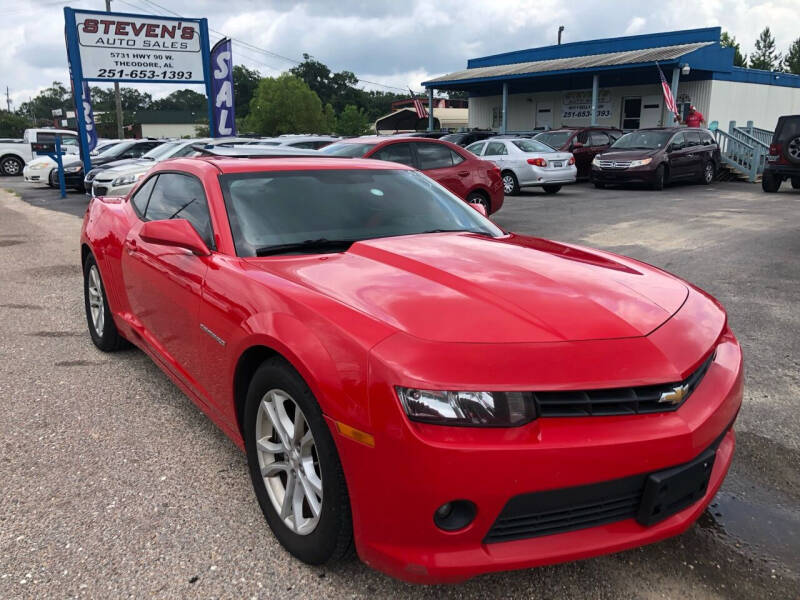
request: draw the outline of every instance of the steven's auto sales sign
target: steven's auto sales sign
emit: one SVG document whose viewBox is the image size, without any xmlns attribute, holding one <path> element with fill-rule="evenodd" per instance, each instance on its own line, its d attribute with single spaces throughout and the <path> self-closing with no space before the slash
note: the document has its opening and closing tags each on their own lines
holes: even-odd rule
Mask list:
<svg viewBox="0 0 800 600">
<path fill-rule="evenodd" d="M 203 57 L 199 20 L 185 19 L 181 20 L 130 15 L 87 13 L 75 11 L 78 39 L 83 75 L 84 79 L 161 81 L 174 82 L 204 82 Z"/>
</svg>

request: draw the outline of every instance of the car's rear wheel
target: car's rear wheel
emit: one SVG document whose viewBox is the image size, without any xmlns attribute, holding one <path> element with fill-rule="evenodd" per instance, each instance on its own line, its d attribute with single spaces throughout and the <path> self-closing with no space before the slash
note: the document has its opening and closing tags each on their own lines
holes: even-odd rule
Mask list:
<svg viewBox="0 0 800 600">
<path fill-rule="evenodd" d="M 19 159 L 10 155 L 0 160 L 0 174 L 8 176 L 16 176 L 21 174 L 25 164 Z"/>
<path fill-rule="evenodd" d="M 665 183 L 665 168 L 663 165 L 659 165 L 654 173 L 652 185 L 652 189 L 658 191 L 663 190 Z"/>
<path fill-rule="evenodd" d="M 793 189 L 800 189 L 800 176 L 796 176 L 791 178 L 791 185 Z"/>
<path fill-rule="evenodd" d="M 781 182 L 781 180 L 772 173 L 768 171 L 765 171 L 762 176 L 762 188 L 764 192 L 773 193 L 778 192 Z"/>
<path fill-rule="evenodd" d="M 257 500 L 270 527 L 281 544 L 294 556 L 309 564 L 321 564 L 346 557 L 352 552 L 352 525 L 349 498 L 342 469 L 333 439 L 317 402 L 308 386 L 294 369 L 281 358 L 276 357 L 265 362 L 258 368 L 249 385 L 244 416 L 244 435 L 249 469 Z"/>
<path fill-rule="evenodd" d="M 502 179 L 504 194 L 510 196 L 518 194 L 520 190 L 518 180 L 516 176 L 513 172 L 509 171 L 504 171 L 502 174 Z"/>
<path fill-rule="evenodd" d="M 559 185 L 544 185 L 543 187 L 543 191 L 547 194 L 554 194 L 558 192 L 561 188 L 563 186 Z"/>
<path fill-rule="evenodd" d="M 119 333 L 113 320 L 109 307 L 102 279 L 95 258 L 90 253 L 84 264 L 84 287 L 85 309 L 88 327 L 91 338 L 96 347 L 105 352 L 115 351 L 126 347 L 130 344 Z"/>
<path fill-rule="evenodd" d="M 57 169 L 51 169 L 48 176 L 48 186 L 54 188 L 59 187 L 58 179 L 57 174 Z"/>
<path fill-rule="evenodd" d="M 797 136 L 789 141 L 786 147 L 786 158 L 791 162 L 796 164 L 800 164 L 800 136 Z"/>
<path fill-rule="evenodd" d="M 466 202 L 472 204 L 479 204 L 483 206 L 485 210 L 487 215 L 491 214 L 491 204 L 487 196 L 480 192 L 474 191 L 467 195 Z"/>
<path fill-rule="evenodd" d="M 714 181 L 715 175 L 715 167 L 713 161 L 708 161 L 704 166 L 701 175 L 701 183 L 706 185 L 710 185 Z"/>
</svg>

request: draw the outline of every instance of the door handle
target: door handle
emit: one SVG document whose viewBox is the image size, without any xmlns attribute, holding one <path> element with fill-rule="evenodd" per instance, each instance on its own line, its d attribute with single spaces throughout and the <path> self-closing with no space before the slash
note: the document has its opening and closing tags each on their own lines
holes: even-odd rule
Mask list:
<svg viewBox="0 0 800 600">
<path fill-rule="evenodd" d="M 469 175 L 469 171 L 459 171 L 457 174 L 461 177 L 466 177 Z"/>
</svg>

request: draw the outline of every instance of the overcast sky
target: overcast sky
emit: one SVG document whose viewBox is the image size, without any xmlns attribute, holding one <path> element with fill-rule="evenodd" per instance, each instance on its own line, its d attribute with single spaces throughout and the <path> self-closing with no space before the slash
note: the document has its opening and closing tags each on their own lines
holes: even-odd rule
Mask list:
<svg viewBox="0 0 800 600">
<path fill-rule="evenodd" d="M 466 58 L 556 43 L 557 25 L 565 25 L 564 42 L 719 25 L 734 35 L 748 54 L 763 26 L 770 26 L 783 53 L 798 35 L 798 0 L 672 0 L 667 2 L 550 0 L 362 0 L 321 0 L 306 2 L 282 0 L 112 0 L 112 11 L 208 18 L 213 43 L 222 33 L 234 38 L 234 62 L 259 70 L 263 75 L 275 75 L 296 64 L 285 59 L 302 60 L 302 53 L 309 53 L 335 70 L 352 70 L 359 78 L 394 88 L 381 88 L 372 83 L 362 83 L 363 87 L 399 91 L 410 86 L 418 89 L 424 79 L 466 67 Z M 9 88 L 14 108 L 55 80 L 67 83 L 68 74 L 63 34 L 63 6 L 104 10 L 104 0 L 0 0 L 0 39 L 5 43 L 0 58 L 0 86 Z M 164 96 L 178 87 L 152 84 L 140 87 L 157 97 Z M 238 42 L 242 41 L 267 51 L 257 50 Z"/>
</svg>

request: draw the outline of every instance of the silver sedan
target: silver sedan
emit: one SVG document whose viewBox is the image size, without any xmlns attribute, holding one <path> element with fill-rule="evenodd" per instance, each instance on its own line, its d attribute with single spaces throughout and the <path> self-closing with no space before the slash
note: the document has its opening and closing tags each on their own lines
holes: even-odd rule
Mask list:
<svg viewBox="0 0 800 600">
<path fill-rule="evenodd" d="M 545 193 L 552 194 L 557 193 L 564 184 L 575 183 L 577 174 L 574 157 L 571 153 L 557 151 L 543 143 L 526 138 L 512 139 L 493 139 L 472 143 L 466 149 L 485 160 L 494 162 L 501 170 L 505 195 L 516 195 L 522 187 L 541 186 Z"/>
</svg>

